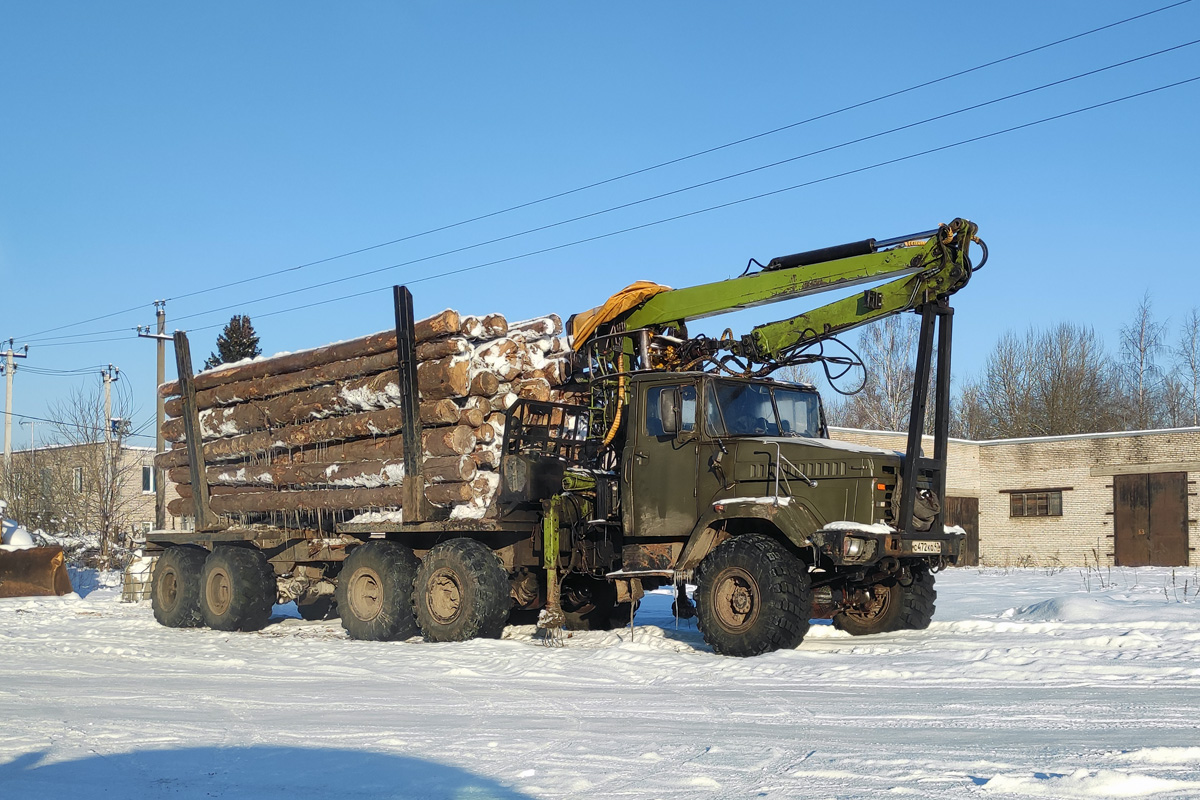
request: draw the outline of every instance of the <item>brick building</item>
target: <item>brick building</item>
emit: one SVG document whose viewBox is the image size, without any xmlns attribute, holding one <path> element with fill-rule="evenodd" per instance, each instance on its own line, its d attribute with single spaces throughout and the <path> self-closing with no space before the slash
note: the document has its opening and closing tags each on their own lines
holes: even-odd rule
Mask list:
<svg viewBox="0 0 1200 800">
<path fill-rule="evenodd" d="M 1168 566 L 1196 564 L 1195 550 L 1200 538 L 1189 535 L 1200 514 L 1200 500 L 1193 489 L 1200 476 L 1200 428 L 1177 429 L 983 441 L 949 440 L 946 510 L 948 522 L 964 526 L 979 564 L 998 566 L 1039 565 Z M 833 428 L 832 437 L 902 452 L 906 447 L 906 434 Z M 932 452 L 932 437 L 925 437 L 924 450 Z"/>
<path fill-rule="evenodd" d="M 104 443 L 87 444 L 47 446 L 13 452 L 11 464 L 7 472 L 0 465 L 0 493 L 9 504 L 8 512 L 27 527 L 69 533 L 100 529 L 104 507 L 103 498 L 110 474 L 117 494 L 108 507 L 116 530 L 131 534 L 144 533 L 152 528 L 155 520 L 155 471 L 153 467 L 154 448 L 121 446 L 110 470 L 106 464 Z M 168 528 L 180 528 L 181 520 L 168 514 L 165 521 Z M 178 497 L 174 485 L 168 482 L 166 502 Z"/>
</svg>

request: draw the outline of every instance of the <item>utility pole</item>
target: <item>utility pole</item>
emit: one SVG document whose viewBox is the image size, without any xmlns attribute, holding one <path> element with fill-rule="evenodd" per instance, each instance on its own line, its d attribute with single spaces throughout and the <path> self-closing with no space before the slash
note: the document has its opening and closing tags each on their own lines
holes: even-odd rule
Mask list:
<svg viewBox="0 0 1200 800">
<path fill-rule="evenodd" d="M 114 496 L 114 464 L 112 444 L 112 436 L 115 426 L 111 411 L 111 384 L 119 379 L 119 369 L 110 364 L 100 372 L 104 383 L 105 403 L 105 417 L 104 421 L 105 441 L 106 483 L 102 496 L 103 504 L 101 516 L 102 521 L 101 542 L 101 558 L 107 566 L 111 522 Z"/>
<path fill-rule="evenodd" d="M 9 338 L 7 349 L 1 354 L 6 358 L 2 369 L 6 379 L 5 417 L 4 422 L 4 466 L 7 473 L 11 465 L 11 432 L 12 410 L 13 376 L 15 369 L 14 358 L 27 358 L 28 345 L 24 346 L 21 352 L 15 352 L 13 348 L 14 339 Z"/>
<path fill-rule="evenodd" d="M 138 336 L 142 338 L 151 338 L 157 340 L 157 384 L 155 388 L 156 404 L 156 455 L 166 451 L 163 427 L 165 416 L 165 399 L 158 391 L 158 387 L 165 383 L 165 342 L 173 337 L 165 336 L 165 326 L 166 322 L 165 309 L 166 299 L 154 301 L 157 321 L 157 334 L 151 334 L 148 326 L 138 327 Z M 155 466 L 153 470 L 155 491 L 155 528 L 162 531 L 166 526 L 166 490 L 165 471 Z"/>
</svg>

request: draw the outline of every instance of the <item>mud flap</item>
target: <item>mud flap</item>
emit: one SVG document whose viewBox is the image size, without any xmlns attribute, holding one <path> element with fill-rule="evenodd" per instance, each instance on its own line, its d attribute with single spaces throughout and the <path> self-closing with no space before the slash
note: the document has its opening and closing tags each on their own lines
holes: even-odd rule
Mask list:
<svg viewBox="0 0 1200 800">
<path fill-rule="evenodd" d="M 0 551 L 0 598 L 28 596 L 52 596 L 70 594 L 73 590 L 65 565 L 65 557 L 61 547 L 37 547 L 19 550 Z"/>
</svg>

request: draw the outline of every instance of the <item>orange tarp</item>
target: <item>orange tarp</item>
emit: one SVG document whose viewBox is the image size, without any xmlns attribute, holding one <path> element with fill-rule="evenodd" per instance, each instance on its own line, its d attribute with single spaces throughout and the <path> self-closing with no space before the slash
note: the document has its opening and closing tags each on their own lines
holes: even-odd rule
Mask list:
<svg viewBox="0 0 1200 800">
<path fill-rule="evenodd" d="M 615 319 L 624 313 L 636 307 L 653 296 L 665 291 L 670 291 L 670 287 L 665 286 L 648 281 L 636 281 L 613 295 L 601 306 L 576 314 L 572 321 L 570 334 L 573 349 L 578 351 L 599 326 Z"/>
</svg>

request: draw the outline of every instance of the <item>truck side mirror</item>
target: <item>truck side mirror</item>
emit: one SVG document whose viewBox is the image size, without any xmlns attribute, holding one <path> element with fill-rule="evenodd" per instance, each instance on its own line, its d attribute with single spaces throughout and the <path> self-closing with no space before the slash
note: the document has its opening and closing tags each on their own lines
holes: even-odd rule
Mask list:
<svg viewBox="0 0 1200 800">
<path fill-rule="evenodd" d="M 658 408 L 659 416 L 664 433 L 673 436 L 679 433 L 680 427 L 680 393 L 678 387 L 662 389 L 659 393 L 658 400 Z"/>
</svg>

